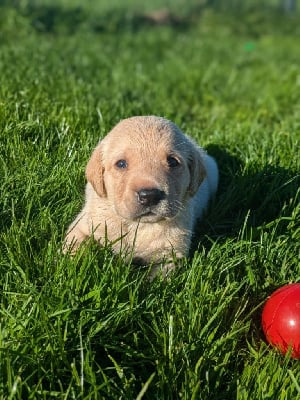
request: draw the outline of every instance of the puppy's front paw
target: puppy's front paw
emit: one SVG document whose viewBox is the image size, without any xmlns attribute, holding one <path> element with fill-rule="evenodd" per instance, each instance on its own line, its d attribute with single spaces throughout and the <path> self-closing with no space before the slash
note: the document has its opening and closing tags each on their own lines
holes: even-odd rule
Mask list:
<svg viewBox="0 0 300 400">
<path fill-rule="evenodd" d="M 72 230 L 69 230 L 64 240 L 62 248 L 62 252 L 65 254 L 68 253 L 72 255 L 74 255 L 77 251 L 81 245 L 87 238 L 88 237 L 80 232 L 80 231 L 73 228 Z"/>
</svg>

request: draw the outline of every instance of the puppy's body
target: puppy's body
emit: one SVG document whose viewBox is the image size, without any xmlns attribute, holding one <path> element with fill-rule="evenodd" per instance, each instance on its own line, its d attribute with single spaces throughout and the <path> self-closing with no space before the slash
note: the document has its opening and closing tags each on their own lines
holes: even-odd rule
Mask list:
<svg viewBox="0 0 300 400">
<path fill-rule="evenodd" d="M 182 133 L 176 125 L 160 117 L 149 116 L 147 117 L 133 117 L 122 121 L 98 144 L 87 165 L 86 174 L 88 182 L 86 186 L 85 205 L 68 230 L 64 247 L 74 252 L 88 236 L 92 236 L 102 245 L 107 238 L 116 252 L 122 249 L 131 257 L 145 263 L 158 263 L 164 260 L 171 260 L 173 255 L 179 258 L 188 254 L 192 233 L 196 219 L 201 217 L 211 196 L 216 192 L 218 181 L 218 170 L 215 161 L 193 142 Z"/>
</svg>

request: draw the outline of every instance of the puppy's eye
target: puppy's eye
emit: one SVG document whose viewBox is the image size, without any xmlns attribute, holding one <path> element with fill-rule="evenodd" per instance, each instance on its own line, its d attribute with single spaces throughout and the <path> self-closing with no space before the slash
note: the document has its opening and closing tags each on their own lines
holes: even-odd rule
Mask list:
<svg viewBox="0 0 300 400">
<path fill-rule="evenodd" d="M 118 169 L 126 169 L 128 166 L 127 161 L 123 159 L 119 160 L 118 160 L 115 165 Z"/>
<path fill-rule="evenodd" d="M 168 156 L 167 159 L 168 166 L 171 168 L 174 168 L 180 165 L 180 162 L 176 158 L 172 156 Z"/>
</svg>

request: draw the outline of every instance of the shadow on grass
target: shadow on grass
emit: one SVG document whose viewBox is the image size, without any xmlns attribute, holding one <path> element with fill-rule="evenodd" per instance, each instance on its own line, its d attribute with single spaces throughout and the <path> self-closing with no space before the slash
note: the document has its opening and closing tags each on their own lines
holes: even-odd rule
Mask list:
<svg viewBox="0 0 300 400">
<path fill-rule="evenodd" d="M 219 165 L 220 181 L 216 198 L 206 219 L 197 226 L 193 243 L 192 251 L 196 249 L 199 241 L 199 237 L 206 235 L 213 238 L 223 238 L 233 237 L 237 235 L 245 225 L 247 219 L 246 228 L 257 228 L 265 225 L 277 219 L 285 213 L 291 213 L 294 205 L 290 203 L 291 199 L 295 197 L 300 185 L 300 176 L 289 170 L 276 165 L 266 164 L 262 170 L 257 170 L 256 166 L 249 166 L 246 173 L 242 173 L 243 167 L 243 163 L 239 158 L 228 153 L 224 148 L 214 145 L 210 145 L 207 149 L 208 153 L 215 157 Z M 284 222 L 280 229 L 285 230 Z"/>
</svg>

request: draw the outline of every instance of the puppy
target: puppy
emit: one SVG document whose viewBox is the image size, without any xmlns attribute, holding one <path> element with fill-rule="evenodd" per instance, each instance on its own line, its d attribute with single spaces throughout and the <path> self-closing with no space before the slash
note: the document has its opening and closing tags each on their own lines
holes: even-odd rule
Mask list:
<svg viewBox="0 0 300 400">
<path fill-rule="evenodd" d="M 64 250 L 74 253 L 83 241 L 91 236 L 102 246 L 109 240 L 115 252 L 122 251 L 135 262 L 154 265 L 152 275 L 156 274 L 159 264 L 163 264 L 162 275 L 166 275 L 168 271 L 174 268 L 173 260 L 187 256 L 190 247 L 192 232 L 197 219 L 201 218 L 210 198 L 216 191 L 218 183 L 218 170 L 216 162 L 190 139 L 173 123 L 163 118 L 154 116 L 138 116 L 126 119 L 118 123 L 111 131 L 97 146 L 93 152 L 86 168 L 87 181 L 84 207 L 69 227 L 64 244 Z"/>
</svg>

